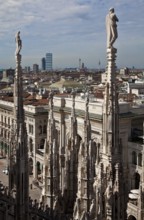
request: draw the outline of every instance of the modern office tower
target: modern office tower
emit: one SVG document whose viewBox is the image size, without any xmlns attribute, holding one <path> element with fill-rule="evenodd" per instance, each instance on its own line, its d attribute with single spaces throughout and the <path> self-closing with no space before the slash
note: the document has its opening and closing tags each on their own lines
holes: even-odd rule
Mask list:
<svg viewBox="0 0 144 220">
<path fill-rule="evenodd" d="M 33 64 L 33 71 L 34 73 L 38 73 L 39 69 L 39 65 L 37 64 Z"/>
<path fill-rule="evenodd" d="M 52 70 L 52 53 L 46 53 L 46 70 L 49 70 L 47 71 Z"/>
<path fill-rule="evenodd" d="M 46 58 L 44 56 L 41 60 L 41 65 L 42 71 L 46 70 Z"/>
<path fill-rule="evenodd" d="M 81 69 L 81 58 L 79 58 L 79 69 Z"/>
<path fill-rule="evenodd" d="M 86 68 L 85 67 L 85 64 L 83 62 L 82 64 L 82 69 Z"/>
</svg>

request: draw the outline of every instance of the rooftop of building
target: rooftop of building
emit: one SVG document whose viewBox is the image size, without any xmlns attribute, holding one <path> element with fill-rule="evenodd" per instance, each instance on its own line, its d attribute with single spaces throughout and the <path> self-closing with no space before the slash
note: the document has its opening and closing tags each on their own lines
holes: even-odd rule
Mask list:
<svg viewBox="0 0 144 220">
<path fill-rule="evenodd" d="M 36 95 L 32 95 L 28 93 L 24 93 L 23 95 L 24 101 L 24 105 L 28 105 L 39 106 L 48 105 L 48 99 L 46 98 L 36 99 Z M 7 95 L 5 96 L 1 95 L 0 97 L 0 101 L 10 102 L 13 103 L 13 96 L 9 96 Z"/>
</svg>

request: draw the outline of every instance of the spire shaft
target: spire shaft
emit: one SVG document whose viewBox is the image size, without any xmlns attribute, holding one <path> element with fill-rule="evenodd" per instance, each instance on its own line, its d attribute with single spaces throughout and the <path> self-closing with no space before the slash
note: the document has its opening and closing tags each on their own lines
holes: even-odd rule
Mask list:
<svg viewBox="0 0 144 220">
<path fill-rule="evenodd" d="M 20 32 L 18 32 L 15 39 L 16 43 L 16 50 L 15 54 L 16 62 L 16 66 L 14 82 L 14 118 L 13 129 L 12 133 L 11 138 L 13 138 L 12 143 L 10 146 L 10 151 L 11 153 L 9 159 L 9 163 L 13 167 L 9 166 L 10 169 L 9 182 L 10 191 L 14 189 L 15 186 L 16 190 L 16 220 L 28 220 L 29 218 L 29 182 L 28 161 L 28 154 L 27 135 L 26 126 L 24 117 L 23 96 L 22 76 L 21 59 L 22 57 L 20 53 L 22 46 L 22 42 L 20 36 Z"/>
</svg>

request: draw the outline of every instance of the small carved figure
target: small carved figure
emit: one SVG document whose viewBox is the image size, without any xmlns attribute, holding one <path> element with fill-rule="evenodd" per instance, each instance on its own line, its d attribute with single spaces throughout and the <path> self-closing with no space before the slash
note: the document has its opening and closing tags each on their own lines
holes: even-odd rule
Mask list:
<svg viewBox="0 0 144 220">
<path fill-rule="evenodd" d="M 94 198 L 91 202 L 89 213 L 90 217 L 93 217 L 95 213 L 96 206 L 95 201 L 95 200 Z"/>
<path fill-rule="evenodd" d="M 80 144 L 79 155 L 82 157 L 84 157 L 85 154 L 84 149 L 84 144 L 81 140 Z"/>
<path fill-rule="evenodd" d="M 81 214 L 80 209 L 80 200 L 81 199 L 77 198 L 74 206 L 73 217 L 74 220 L 79 220 L 80 212 Z"/>
<path fill-rule="evenodd" d="M 22 48 L 22 41 L 20 37 L 20 32 L 21 31 L 17 32 L 15 39 L 16 45 L 16 50 L 15 54 L 17 55 L 21 53 L 20 52 Z"/>
<path fill-rule="evenodd" d="M 107 188 L 105 192 L 105 193 L 107 200 L 107 207 L 111 206 L 112 204 L 112 188 L 110 184 L 108 184 Z"/>
<path fill-rule="evenodd" d="M 109 48 L 113 47 L 113 45 L 115 41 L 118 37 L 117 26 L 116 22 L 118 22 L 119 21 L 115 13 L 114 8 L 110 8 L 109 11 L 108 15 L 106 17 L 106 22 L 107 38 L 107 47 Z"/>
<path fill-rule="evenodd" d="M 53 206 L 54 211 L 57 211 L 55 212 L 59 211 L 60 206 L 59 205 L 59 197 L 57 196 L 56 195 Z"/>
</svg>

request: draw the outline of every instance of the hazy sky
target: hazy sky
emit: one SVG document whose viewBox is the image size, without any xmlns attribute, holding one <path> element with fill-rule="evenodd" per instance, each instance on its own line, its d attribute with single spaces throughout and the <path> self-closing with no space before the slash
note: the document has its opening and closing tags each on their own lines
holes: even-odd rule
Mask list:
<svg viewBox="0 0 144 220">
<path fill-rule="evenodd" d="M 105 17 L 110 7 L 114 7 L 116 14 L 119 19 L 118 28 L 118 32 L 119 36 L 114 46 L 118 49 L 117 60 L 116 62 L 118 67 L 132 66 L 144 68 L 144 0 L 0 0 L 0 68 L 4 68 L 15 67 L 15 59 L 14 55 L 15 49 L 15 33 L 20 30 L 23 44 L 22 53 L 22 66 L 31 65 L 37 62 L 41 67 L 41 58 L 48 52 L 53 52 L 53 64 L 54 68 L 65 67 L 77 67 L 79 58 L 83 61 L 88 68 L 98 68 L 98 62 L 101 61 L 101 67 L 106 67 L 106 40 Z"/>
</svg>

